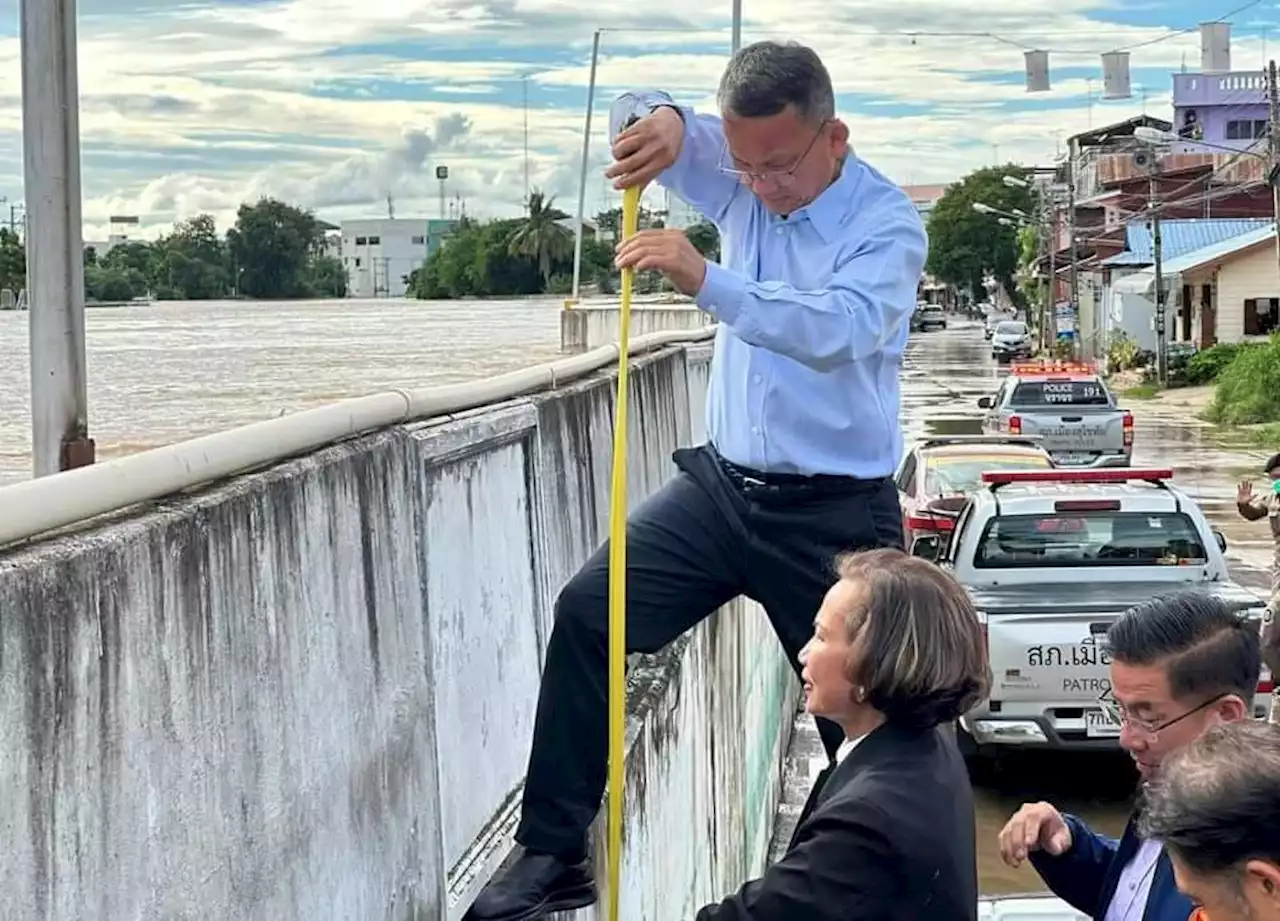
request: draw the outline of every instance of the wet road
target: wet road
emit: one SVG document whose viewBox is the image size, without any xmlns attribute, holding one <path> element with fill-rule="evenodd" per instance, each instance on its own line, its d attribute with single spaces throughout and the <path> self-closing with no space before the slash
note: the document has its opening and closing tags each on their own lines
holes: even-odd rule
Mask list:
<svg viewBox="0 0 1280 921">
<path fill-rule="evenodd" d="M 1125 755 L 1048 755 L 1026 753 L 1003 762 L 997 776 L 975 781 L 978 816 L 978 854 L 981 891 L 985 894 L 1042 891 L 1044 886 L 1028 865 L 1017 871 L 1005 867 L 996 853 L 995 838 L 1010 814 L 1023 802 L 1044 799 L 1089 821 L 1097 830 L 1118 835 L 1125 823 L 1137 776 Z M 1134 466 L 1172 466 L 1177 484 L 1200 502 L 1214 526 L 1227 536 L 1229 561 L 1235 579 L 1258 590 L 1266 587 L 1270 550 L 1266 529 L 1243 521 L 1234 510 L 1235 485 L 1243 477 L 1255 477 L 1264 457 L 1260 451 L 1220 444 L 1211 428 L 1181 411 L 1137 402 L 1127 406 L 1135 416 Z M 912 335 L 904 368 L 903 395 L 904 429 L 908 442 L 930 434 L 980 433 L 980 412 L 975 401 L 993 392 L 1004 372 L 996 368 L 978 324 L 953 320 L 947 330 Z"/>
</svg>

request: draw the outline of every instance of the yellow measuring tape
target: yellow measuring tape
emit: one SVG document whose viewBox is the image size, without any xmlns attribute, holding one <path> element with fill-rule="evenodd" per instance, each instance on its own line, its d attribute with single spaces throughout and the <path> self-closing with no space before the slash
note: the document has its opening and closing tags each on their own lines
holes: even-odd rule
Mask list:
<svg viewBox="0 0 1280 921">
<path fill-rule="evenodd" d="M 629 334 L 634 271 L 623 268 L 621 275 L 619 349 L 609 528 L 609 731 L 607 843 L 608 920 L 618 921 L 624 777 L 626 620 L 626 557 Z M 623 193 L 622 235 L 625 240 L 637 232 L 641 188 L 632 186 Z"/>
</svg>

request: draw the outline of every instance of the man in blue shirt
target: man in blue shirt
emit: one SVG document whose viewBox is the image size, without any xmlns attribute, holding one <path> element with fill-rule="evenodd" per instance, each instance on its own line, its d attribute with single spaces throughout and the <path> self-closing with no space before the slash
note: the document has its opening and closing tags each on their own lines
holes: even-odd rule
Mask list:
<svg viewBox="0 0 1280 921">
<path fill-rule="evenodd" d="M 676 452 L 677 476 L 633 513 L 628 523 L 628 650 L 654 653 L 741 593 L 761 602 L 793 663 L 811 633 L 813 616 L 834 580 L 833 559 L 843 551 L 902 544 L 901 513 L 891 476 L 901 456 L 899 373 L 928 243 L 918 215 L 905 193 L 850 151 L 848 126 L 836 116 L 830 75 L 812 49 L 766 41 L 744 48 L 732 58 L 719 87 L 720 117 L 693 112 L 659 91 L 628 94 L 618 103 L 636 119 L 616 137 L 609 176 L 620 189 L 658 180 L 717 225 L 726 265 L 708 264 L 680 230 L 646 230 L 619 245 L 618 266 L 659 271 L 719 321 L 707 405 L 708 445 Z M 598 895 L 586 853 L 586 835 L 605 787 L 607 755 L 607 548 L 601 547 L 561 592 L 548 647 L 517 838 L 525 853 L 478 897 L 469 916 L 478 921 L 524 921 L 593 903 Z M 835 724 L 819 721 L 830 756 L 843 737 Z"/>
</svg>

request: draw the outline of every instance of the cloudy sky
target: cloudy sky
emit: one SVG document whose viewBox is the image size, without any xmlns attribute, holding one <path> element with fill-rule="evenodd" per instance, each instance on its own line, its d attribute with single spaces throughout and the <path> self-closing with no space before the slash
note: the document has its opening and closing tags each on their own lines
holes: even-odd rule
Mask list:
<svg viewBox="0 0 1280 921">
<path fill-rule="evenodd" d="M 525 193 L 524 116 L 528 112 L 528 166 L 532 187 L 545 189 L 570 211 L 575 203 L 592 33 L 603 28 L 587 200 L 588 214 L 615 201 L 600 175 L 606 156 L 604 112 L 617 93 L 639 86 L 661 87 L 691 105 L 708 106 L 728 51 L 731 0 L 373 0 L 80 0 L 79 38 L 85 238 L 103 239 L 110 214 L 137 214 L 148 237 L 186 216 L 211 211 L 225 227 L 239 203 L 269 194 L 312 209 L 327 220 L 385 215 L 387 195 L 394 196 L 398 216 L 438 216 L 437 165 L 449 165 L 448 197 L 465 197 L 467 212 L 488 217 L 516 214 Z M 1169 116 L 1171 70 L 1199 68 L 1198 22 L 1231 12 L 1234 69 L 1253 68 L 1280 50 L 1280 1 L 1213 0 L 744 0 L 744 41 L 787 36 L 816 46 L 830 67 L 857 151 L 902 183 L 945 182 L 993 161 L 1046 162 L 1070 133 L 1143 111 Z M 21 92 L 17 0 L 0 0 L 0 197 L 22 199 Z M 1131 48 L 1133 99 L 1102 101 L 1100 53 Z M 1032 96 L 1025 92 L 1023 49 L 1050 49 L 1053 90 Z"/>
</svg>

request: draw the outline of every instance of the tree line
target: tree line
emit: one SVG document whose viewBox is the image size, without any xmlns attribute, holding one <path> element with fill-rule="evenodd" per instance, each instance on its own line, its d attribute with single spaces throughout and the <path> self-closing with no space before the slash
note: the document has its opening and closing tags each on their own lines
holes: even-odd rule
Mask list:
<svg viewBox="0 0 1280 921">
<path fill-rule="evenodd" d="M 460 220 L 440 249 L 408 277 L 409 295 L 425 299 L 562 294 L 571 293 L 575 234 L 564 222 L 570 215 L 555 207 L 554 200 L 537 191 L 530 193 L 524 217 L 484 221 Z M 614 241 L 621 236 L 621 208 L 601 211 L 596 217 L 598 238 L 584 237 L 580 270 L 581 285 L 606 295 L 616 291 L 619 280 L 614 264 Z M 719 241 L 715 226 L 704 221 L 685 229 L 686 234 L 703 255 L 718 260 Z M 665 285 L 659 273 L 645 272 L 636 276 L 637 293 L 653 293 Z M 662 228 L 666 214 L 642 207 L 639 219 L 640 228 Z"/>
<path fill-rule="evenodd" d="M 1035 199 L 1031 189 L 1005 184 L 1003 177 L 1008 176 L 1028 180 L 1030 176 L 1022 166 L 1010 165 L 977 169 L 948 187 L 931 212 L 927 226 L 929 249 L 926 271 L 939 281 L 961 290 L 967 289 L 978 299 L 984 290 L 984 279 L 991 275 L 1017 301 L 1026 302 L 1035 291 L 1034 285 L 1015 285 L 1015 273 L 1028 267 L 1036 255 L 1036 231 L 1028 222 L 1035 220 Z M 972 207 L 975 203 L 987 205 L 1005 212 L 1022 211 L 1028 218 L 1021 231 L 1013 223 L 1001 224 L 997 215 L 979 213 Z"/>
<path fill-rule="evenodd" d="M 220 235 L 213 217 L 205 213 L 176 224 L 172 232 L 154 241 L 125 241 L 100 254 L 90 245 L 84 251 L 85 296 L 89 302 L 114 302 L 146 297 L 164 300 L 207 300 L 234 297 L 257 299 L 325 298 L 346 296 L 347 280 L 341 261 L 325 253 L 325 232 L 328 227 L 311 213 L 267 197 L 254 204 L 241 204 L 233 227 Z M 0 287 L 18 291 L 26 286 L 24 247 L 16 233 L 0 228 Z"/>
</svg>

